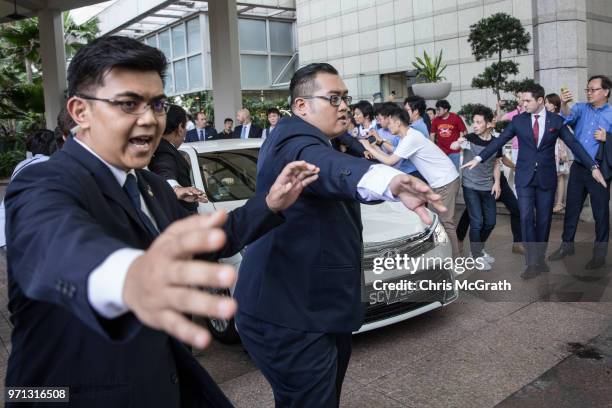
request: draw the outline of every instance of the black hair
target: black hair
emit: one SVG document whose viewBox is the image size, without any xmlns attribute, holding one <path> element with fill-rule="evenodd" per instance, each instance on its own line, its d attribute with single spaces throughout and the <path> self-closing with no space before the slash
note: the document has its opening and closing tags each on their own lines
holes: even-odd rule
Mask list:
<svg viewBox="0 0 612 408">
<path fill-rule="evenodd" d="M 522 93 L 530 93 L 535 100 L 546 97 L 545 96 L 545 92 L 544 88 L 540 85 L 536 83 L 526 86 L 522 91 Z"/>
<path fill-rule="evenodd" d="M 408 96 L 404 101 L 404 107 L 407 103 L 412 111 L 418 111 L 421 118 L 426 125 L 428 132 L 431 128 L 431 122 L 429 117 L 426 113 L 427 108 L 425 99 L 421 97 L 417 96 Z"/>
<path fill-rule="evenodd" d="M 410 126 L 410 117 L 408 113 L 403 109 L 399 107 L 396 106 L 389 116 L 399 119 L 404 126 Z"/>
<path fill-rule="evenodd" d="M 275 108 L 277 107 L 273 107 L 268 109 L 267 108 L 266 116 L 267 116 L 273 113 L 278 114 L 276 115 L 281 116 L 279 109 Z"/>
<path fill-rule="evenodd" d="M 550 93 L 552 94 L 547 94 L 545 97 L 545 101 L 547 101 L 555 106 L 555 113 L 559 113 L 561 109 L 561 100 L 558 94 L 554 93 Z"/>
<path fill-rule="evenodd" d="M 26 150 L 30 152 L 34 155 L 41 154 L 49 156 L 62 147 L 54 131 L 46 129 L 40 129 L 34 131 L 27 136 L 25 142 Z"/>
<path fill-rule="evenodd" d="M 377 110 L 377 114 L 381 114 L 380 115 L 385 117 L 390 116 L 393 111 L 398 107 L 396 103 L 392 102 L 385 102 L 379 106 Z"/>
<path fill-rule="evenodd" d="M 71 129 L 75 127 L 76 124 L 71 116 L 68 112 L 66 107 L 64 106 L 61 110 L 57 117 L 57 126 L 63 137 L 67 137 L 71 133 Z"/>
<path fill-rule="evenodd" d="M 167 61 L 162 51 L 130 38 L 119 36 L 110 36 L 96 39 L 80 49 L 72 59 L 68 68 L 68 96 L 71 97 L 93 86 L 102 86 L 104 82 L 104 75 L 114 68 L 123 68 L 142 72 L 153 71 L 158 73 L 163 81 L 167 65 Z"/>
<path fill-rule="evenodd" d="M 297 70 L 292 77 L 289 88 L 291 97 L 291 105 L 293 105 L 295 99 L 301 96 L 310 96 L 317 90 L 315 80 L 318 73 L 326 73 L 334 75 L 338 75 L 338 71 L 331 65 L 326 63 L 311 63 Z"/>
<path fill-rule="evenodd" d="M 492 110 L 488 107 L 480 104 L 476 104 L 473 108 L 472 113 L 472 118 L 477 115 L 483 116 L 483 117 L 487 123 L 488 123 L 492 122 L 494 118 L 494 114 Z"/>
<path fill-rule="evenodd" d="M 355 109 L 359 109 L 363 115 L 371 121 L 374 119 L 374 110 L 372 105 L 369 101 L 365 100 L 360 100 L 354 107 Z"/>
<path fill-rule="evenodd" d="M 175 131 L 181 124 L 185 127 L 187 120 L 187 115 L 184 109 L 177 105 L 172 104 L 169 109 L 166 115 L 166 126 L 164 131 L 164 135 L 167 135 Z"/>
<path fill-rule="evenodd" d="M 449 102 L 447 100 L 441 99 L 443 100 L 438 100 L 435 105 L 437 107 L 435 108 L 440 108 L 445 109 L 449 111 L 451 110 L 451 106 Z"/>
<path fill-rule="evenodd" d="M 608 76 L 604 75 L 594 75 L 589 78 L 587 82 L 588 83 L 595 79 L 600 79 L 601 81 L 601 87 L 606 90 L 608 90 L 607 100 L 608 99 L 609 99 L 612 86 L 612 82 Z"/>
<path fill-rule="evenodd" d="M 427 109 L 426 107 L 426 112 L 431 111 L 435 114 L 435 109 L 430 107 L 428 107 Z"/>
<path fill-rule="evenodd" d="M 233 119 L 228 117 L 229 118 L 225 118 L 224 123 L 228 122 L 228 121 L 233 123 Z"/>
</svg>

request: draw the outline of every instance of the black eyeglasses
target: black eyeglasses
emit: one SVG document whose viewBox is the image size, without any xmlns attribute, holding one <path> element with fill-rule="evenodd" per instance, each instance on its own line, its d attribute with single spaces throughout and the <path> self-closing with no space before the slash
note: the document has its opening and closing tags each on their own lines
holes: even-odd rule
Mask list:
<svg viewBox="0 0 612 408">
<path fill-rule="evenodd" d="M 316 95 L 313 95 L 309 96 L 301 96 L 298 98 L 307 99 L 312 99 L 317 98 L 327 100 L 331 105 L 335 107 L 339 107 L 341 105 L 341 101 L 343 101 L 348 105 L 350 105 L 352 101 L 352 97 L 347 95 L 343 96 L 337 95 L 326 96 Z"/>
<path fill-rule="evenodd" d="M 114 106 L 118 106 L 123 112 L 132 115 L 140 115 L 146 112 L 149 108 L 152 109 L 153 113 L 158 116 L 162 116 L 166 114 L 170 107 L 170 103 L 165 99 L 156 99 L 148 101 L 133 99 L 120 100 L 112 99 L 99 98 L 83 94 L 77 94 L 76 96 L 83 99 L 99 101 L 105 102 Z"/>
</svg>

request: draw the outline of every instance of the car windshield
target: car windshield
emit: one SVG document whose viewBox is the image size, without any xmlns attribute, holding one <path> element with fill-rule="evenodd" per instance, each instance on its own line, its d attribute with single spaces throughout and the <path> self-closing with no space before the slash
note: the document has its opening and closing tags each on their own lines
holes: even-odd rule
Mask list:
<svg viewBox="0 0 612 408">
<path fill-rule="evenodd" d="M 198 162 L 207 196 L 211 202 L 219 202 L 250 199 L 255 193 L 256 179 L 256 165 L 259 151 L 258 147 L 257 148 L 243 149 L 209 153 L 202 153 L 198 154 Z"/>
</svg>

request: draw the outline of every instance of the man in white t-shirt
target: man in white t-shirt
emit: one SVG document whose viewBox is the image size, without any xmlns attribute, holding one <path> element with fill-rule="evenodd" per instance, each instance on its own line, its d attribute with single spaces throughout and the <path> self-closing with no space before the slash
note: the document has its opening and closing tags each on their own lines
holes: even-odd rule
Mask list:
<svg viewBox="0 0 612 408">
<path fill-rule="evenodd" d="M 459 175 L 453 163 L 446 154 L 430 140 L 423 137 L 420 132 L 410 127 L 410 116 L 399 107 L 391 113 L 388 127 L 391 132 L 401 138 L 400 142 L 391 155 L 387 155 L 377 147 L 364 140 L 361 141 L 369 152 L 382 163 L 392 166 L 403 159 L 409 159 L 435 192 L 440 195 L 445 207 L 449 210 L 444 213 L 438 214 L 451 242 L 453 251 L 453 257 L 459 256 L 459 248 L 456 233 L 456 224 L 454 220 L 455 199 L 460 187 Z"/>
</svg>

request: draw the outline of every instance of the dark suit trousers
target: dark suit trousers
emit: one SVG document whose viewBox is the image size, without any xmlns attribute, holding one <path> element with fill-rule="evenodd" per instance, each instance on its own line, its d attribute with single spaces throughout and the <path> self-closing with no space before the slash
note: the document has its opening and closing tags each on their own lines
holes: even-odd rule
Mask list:
<svg viewBox="0 0 612 408">
<path fill-rule="evenodd" d="M 520 214 L 517 198 L 509 185 L 506 178 L 502 173 L 500 181 L 501 192 L 500 197 L 496 200 L 503 203 L 510 213 L 510 217 L 511 229 L 514 243 L 522 242 L 522 236 Z M 466 237 L 469 226 L 469 215 L 466 207 L 461 217 L 457 227 L 457 235 L 459 240 L 463 241 Z"/>
<path fill-rule="evenodd" d="M 305 332 L 275 325 L 239 312 L 236 316 L 236 324 L 244 347 L 270 384 L 273 389 L 276 407 L 307 407 L 330 408 L 339 406 L 342 385 L 351 354 L 351 333 L 334 334 Z"/>
<path fill-rule="evenodd" d="M 571 166 L 567 189 L 567 194 L 562 241 L 566 245 L 574 241 L 580 214 L 582 210 L 587 194 L 591 197 L 591 204 L 593 216 L 595 220 L 595 229 L 596 235 L 593 254 L 597 257 L 605 257 L 607 254 L 607 246 L 609 238 L 609 215 L 610 183 L 606 189 L 596 182 L 593 178 L 590 170 L 585 167 L 581 164 L 575 161 Z"/>
<path fill-rule="evenodd" d="M 517 191 L 523 239 L 526 247 L 526 265 L 531 266 L 543 263 L 549 238 L 556 189 L 556 185 L 551 189 L 543 189 L 537 185 L 537 174 L 532 180 L 528 186 L 524 187 L 517 186 Z"/>
</svg>

